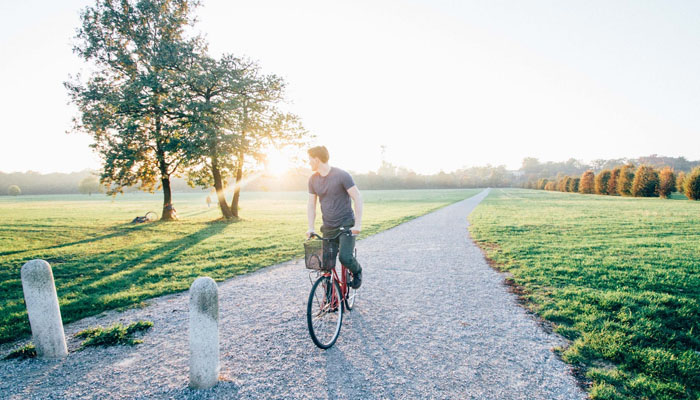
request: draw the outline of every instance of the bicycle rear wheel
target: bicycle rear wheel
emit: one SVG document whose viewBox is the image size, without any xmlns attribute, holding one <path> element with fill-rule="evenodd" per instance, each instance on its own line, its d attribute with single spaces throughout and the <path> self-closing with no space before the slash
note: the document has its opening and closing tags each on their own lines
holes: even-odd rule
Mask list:
<svg viewBox="0 0 700 400">
<path fill-rule="evenodd" d="M 328 276 L 321 276 L 316 281 L 312 287 L 309 297 L 307 307 L 307 324 L 310 335 L 315 345 L 323 349 L 328 349 L 334 345 L 339 335 L 342 323 L 343 313 L 344 309 L 339 285 Z"/>
</svg>

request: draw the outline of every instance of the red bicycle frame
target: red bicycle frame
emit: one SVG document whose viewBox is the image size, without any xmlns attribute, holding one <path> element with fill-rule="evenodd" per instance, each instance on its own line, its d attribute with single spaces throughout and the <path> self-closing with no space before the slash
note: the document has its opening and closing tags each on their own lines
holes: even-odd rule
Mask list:
<svg viewBox="0 0 700 400">
<path fill-rule="evenodd" d="M 330 277 L 331 287 L 331 299 L 336 299 L 336 297 L 332 295 L 334 290 L 336 290 L 334 285 L 331 283 L 334 281 L 338 282 L 341 292 L 339 297 L 341 301 L 347 299 L 348 291 L 347 278 L 348 274 L 347 269 L 344 265 L 341 264 L 341 277 L 339 278 L 335 268 L 329 271 L 325 271 L 321 272 L 321 276 Z M 338 306 L 335 304 L 331 304 L 332 309 Z"/>
</svg>

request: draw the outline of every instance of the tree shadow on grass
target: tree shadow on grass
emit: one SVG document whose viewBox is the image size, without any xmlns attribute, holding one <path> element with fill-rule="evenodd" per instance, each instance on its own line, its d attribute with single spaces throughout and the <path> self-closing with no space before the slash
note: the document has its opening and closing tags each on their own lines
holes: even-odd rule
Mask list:
<svg viewBox="0 0 700 400">
<path fill-rule="evenodd" d="M 129 224 L 121 224 L 109 229 L 119 229 L 108 234 L 76 241 L 63 243 L 56 245 L 44 247 L 0 252 L 0 256 L 12 255 L 32 251 L 53 250 L 67 247 L 95 242 L 129 235 L 134 232 L 143 230 L 151 224 L 147 224 L 133 225 Z"/>
<path fill-rule="evenodd" d="M 158 274 L 149 276 L 149 272 L 168 264 L 184 252 L 208 238 L 218 234 L 230 226 L 230 222 L 211 222 L 198 231 L 163 244 L 132 258 L 135 251 L 127 247 L 116 252 L 107 253 L 111 260 L 126 259 L 128 260 L 112 265 L 104 259 L 105 255 L 89 256 L 64 263 L 53 271 L 60 302 L 63 322 L 67 323 L 108 310 L 137 304 L 146 299 L 186 289 L 188 283 L 176 282 L 184 279 L 189 274 L 197 274 L 198 270 L 186 271 L 173 279 L 167 279 L 174 274 Z M 6 326 L 5 334 L 0 335 L 0 343 L 17 339 L 30 333 L 25 310 L 22 305 L 1 310 L 8 315 L 3 321 Z M 162 287 L 147 291 L 137 289 L 146 285 L 163 283 Z M 119 293 L 128 292 L 135 287 L 133 294 L 118 297 Z M 96 266 L 106 266 L 101 272 L 95 273 Z M 89 276 L 76 281 L 75 276 Z M 23 295 L 20 289 L 16 294 Z"/>
<path fill-rule="evenodd" d="M 132 305 L 148 298 L 178 291 L 187 286 L 182 284 L 177 284 L 177 279 L 183 279 L 182 275 L 172 279 L 168 279 L 176 274 L 151 274 L 153 270 L 159 269 L 175 260 L 178 256 L 207 239 L 220 233 L 231 224 L 224 222 L 213 222 L 198 231 L 183 237 L 168 242 L 140 254 L 136 257 L 116 265 L 109 267 L 102 272 L 89 279 L 60 286 L 58 292 L 79 293 L 76 297 L 62 304 L 62 311 L 65 310 L 64 322 L 71 321 L 109 309 Z M 118 297 L 105 301 L 104 296 L 114 295 L 147 285 L 161 283 L 170 283 L 162 286 L 162 290 L 156 288 L 151 295 L 137 289 L 133 295 Z M 124 249 L 119 252 L 123 255 L 130 255 L 134 250 Z M 98 264 L 102 261 L 98 259 L 84 263 L 88 265 Z M 189 273 L 184 271 L 185 275 L 195 275 L 199 271 L 195 269 Z M 119 258 L 120 254 L 116 254 L 115 258 Z"/>
</svg>

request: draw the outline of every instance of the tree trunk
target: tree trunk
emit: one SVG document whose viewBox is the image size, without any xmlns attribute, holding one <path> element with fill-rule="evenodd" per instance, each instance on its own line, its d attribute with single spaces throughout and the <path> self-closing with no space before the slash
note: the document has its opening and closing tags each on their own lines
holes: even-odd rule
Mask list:
<svg viewBox="0 0 700 400">
<path fill-rule="evenodd" d="M 231 211 L 233 216 L 237 218 L 239 217 L 239 202 L 241 186 L 240 184 L 242 179 L 243 159 L 243 154 L 241 153 L 238 158 L 238 162 L 236 170 L 236 184 L 234 187 L 234 194 L 231 206 Z"/>
<path fill-rule="evenodd" d="M 170 184 L 170 174 L 168 170 L 168 165 L 165 158 L 165 152 L 160 141 L 156 140 L 156 155 L 161 175 L 161 180 L 164 197 L 161 221 L 171 221 L 177 219 L 175 210 L 172 204 L 172 194 Z M 157 138 L 161 136 L 162 125 L 161 122 L 161 114 L 157 110 L 155 121 L 155 133 Z"/>
<path fill-rule="evenodd" d="M 161 221 L 171 221 L 177 219 L 175 210 L 172 204 L 172 193 L 170 183 L 169 175 L 165 159 L 165 155 L 160 145 L 157 145 L 157 149 L 156 154 L 158 159 L 160 172 L 161 172 L 161 179 L 163 194 L 164 194 Z"/>
<path fill-rule="evenodd" d="M 172 204 L 172 194 L 170 185 L 170 181 L 169 177 L 164 177 L 161 179 L 164 197 L 162 215 L 161 220 L 166 221 L 177 220 L 175 210 Z"/>
<path fill-rule="evenodd" d="M 217 196 L 219 205 L 224 219 L 228 220 L 233 218 L 232 212 L 227 203 L 223 190 L 223 184 L 220 171 L 218 167 L 218 161 L 216 157 L 212 157 L 212 163 L 211 167 L 212 173 L 214 180 L 214 187 L 216 191 Z"/>
</svg>

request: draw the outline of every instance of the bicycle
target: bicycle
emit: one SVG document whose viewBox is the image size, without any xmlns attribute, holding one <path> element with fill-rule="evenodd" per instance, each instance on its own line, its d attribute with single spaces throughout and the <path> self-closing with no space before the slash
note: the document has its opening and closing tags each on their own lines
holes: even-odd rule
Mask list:
<svg viewBox="0 0 700 400">
<path fill-rule="evenodd" d="M 348 286 L 351 273 L 345 266 L 341 264 L 340 278 L 336 270 L 336 260 L 338 253 L 338 244 L 333 241 L 343 234 L 351 235 L 350 230 L 341 228 L 339 233 L 331 238 L 323 238 L 315 233 L 304 243 L 305 251 L 305 263 L 307 268 L 316 271 L 318 277 L 312 286 L 307 305 L 307 325 L 312 340 L 316 346 L 322 349 L 327 349 L 333 346 L 339 336 L 345 309 L 349 311 L 353 309 L 359 291 Z M 358 250 L 354 249 L 355 257 Z"/>
<path fill-rule="evenodd" d="M 138 216 L 134 218 L 131 222 L 132 223 L 139 223 L 152 222 L 158 219 L 156 212 L 150 211 L 143 216 Z"/>
</svg>

